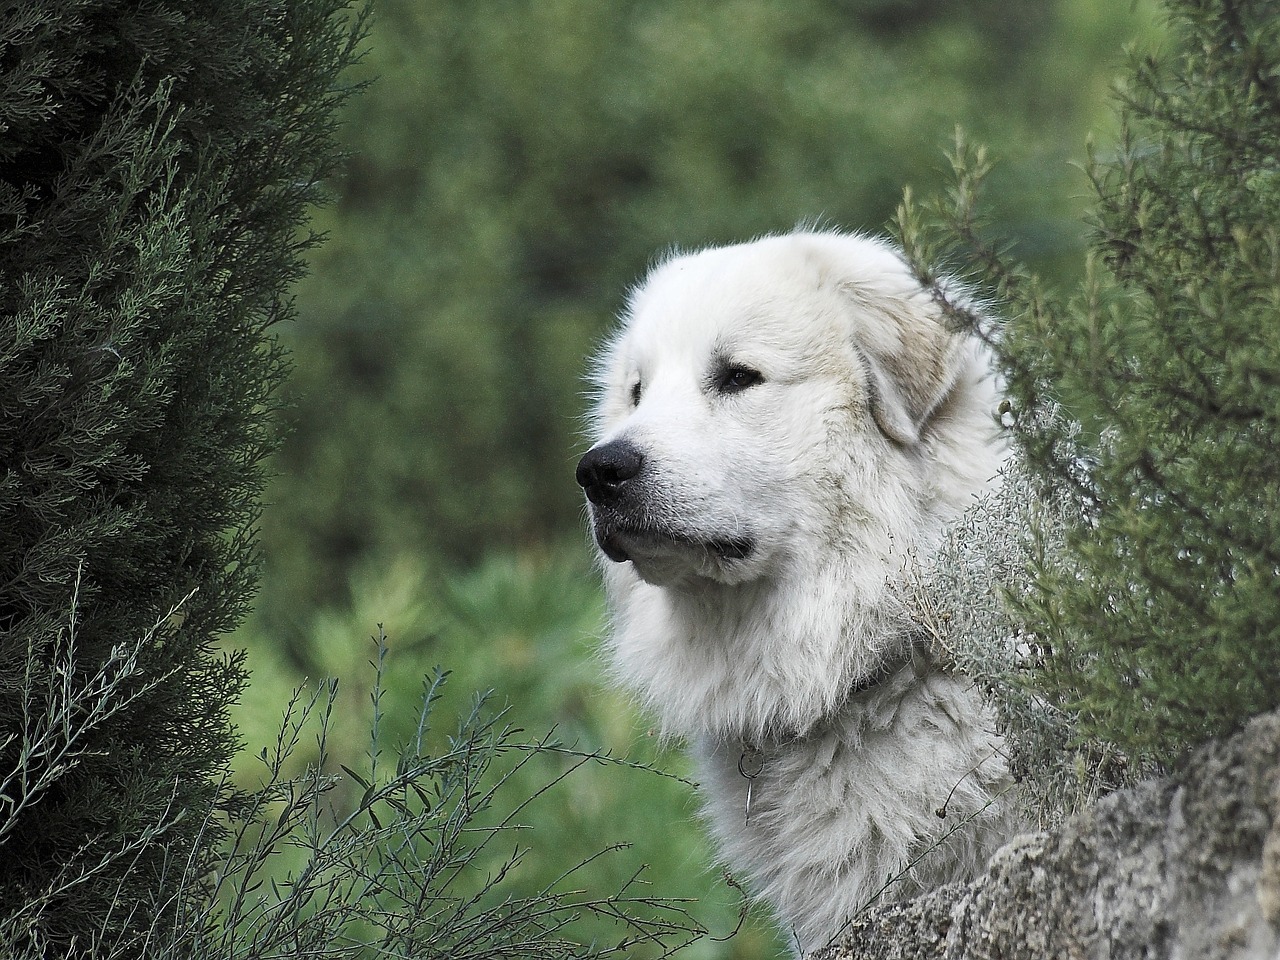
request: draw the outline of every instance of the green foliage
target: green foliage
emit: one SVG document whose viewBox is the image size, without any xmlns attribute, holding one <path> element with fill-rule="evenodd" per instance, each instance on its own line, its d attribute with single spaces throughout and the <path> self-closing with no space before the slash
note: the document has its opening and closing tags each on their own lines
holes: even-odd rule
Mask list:
<svg viewBox="0 0 1280 960">
<path fill-rule="evenodd" d="M 226 715 L 245 678 L 240 657 L 219 655 L 213 641 L 242 619 L 256 579 L 254 537 L 264 458 L 271 446 L 267 413 L 285 364 L 266 327 L 290 313 L 287 292 L 311 239 L 296 232 L 336 156 L 332 127 L 339 71 L 353 58 L 345 1 L 121 4 L 71 1 L 10 3 L 0 24 L 0 317 L 0 528 L 0 691 L 0 951 L 10 954 L 132 944 L 173 902 L 159 882 L 173 863 L 202 853 L 201 816 L 217 794 L 216 778 L 236 746 Z"/>
<path fill-rule="evenodd" d="M 547 881 L 521 883 L 530 853 L 527 819 L 537 801 L 562 794 L 587 765 L 620 765 L 604 755 L 576 752 L 547 737 L 527 741 L 505 711 L 493 712 L 484 698 L 471 699 L 452 733 L 437 730 L 445 677 L 438 671 L 428 678 L 415 710 L 385 714 L 386 638 L 380 633 L 373 663 L 372 717 L 359 770 L 330 754 L 340 700 L 334 680 L 307 698 L 294 691 L 272 748 L 260 753 L 268 782 L 245 797 L 231 819 L 232 853 L 220 864 L 207 899 L 190 904 L 176 939 L 189 941 L 196 957 L 252 958 L 291 955 L 356 958 L 389 956 L 498 958 L 664 956 L 702 933 L 687 919 L 683 904 L 651 897 L 633 866 L 610 895 L 581 875 L 595 862 L 617 858 L 619 848 L 599 849 L 583 861 L 567 862 Z M 306 733 L 315 733 L 315 752 L 302 775 L 290 778 L 285 771 L 300 759 Z M 408 734 L 389 752 L 385 720 L 407 722 Z M 574 936 L 586 917 L 607 935 L 595 943 Z"/>
<path fill-rule="evenodd" d="M 541 794 L 525 807 L 520 821 L 530 826 L 519 868 L 505 875 L 502 888 L 508 896 L 532 898 L 572 867 L 575 887 L 594 894 L 623 889 L 641 867 L 655 897 L 685 901 L 696 924 L 723 939 L 741 923 L 742 895 L 722 881 L 700 825 L 684 752 L 662 748 L 623 696 L 602 688 L 591 644 L 605 626 L 598 578 L 582 557 L 552 555 L 541 559 L 494 557 L 467 573 L 429 571 L 410 560 L 358 572 L 351 587 L 352 603 L 317 609 L 300 632 L 309 639 L 305 654 L 321 675 L 342 676 L 326 738 L 330 769 L 361 768 L 370 749 L 367 686 L 349 679 L 368 674 L 369 647 L 352 645 L 352 634 L 379 620 L 390 638 L 379 702 L 379 742 L 389 749 L 414 739 L 422 676 L 436 663 L 451 664 L 452 673 L 434 709 L 437 716 L 468 715 L 470 690 L 492 690 L 491 702 L 504 708 L 506 721 L 535 732 L 551 731 L 564 749 L 528 758 L 503 786 L 506 801 Z M 230 641 L 249 647 L 253 679 L 236 714 L 244 738 L 253 745 L 275 740 L 274 719 L 298 680 L 285 652 L 259 618 L 253 618 Z M 707 936 L 679 953 L 687 958 L 784 956 L 768 919 L 752 915 L 727 945 Z M 615 943 L 621 934 L 607 918 L 587 912 L 565 927 L 564 935 L 578 944 Z M 247 789 L 255 783 L 261 764 L 248 752 L 236 760 L 237 782 Z M 291 776 L 318 762 L 318 748 L 303 743 L 292 757 Z M 271 877 L 302 868 L 298 855 L 277 855 Z M 572 751 L 613 757 L 611 762 L 579 765 Z M 333 794 L 354 803 L 361 791 L 348 780 Z M 541 788 L 573 767 L 572 775 L 545 794 Z M 633 956 L 650 956 L 654 950 L 635 945 Z M 599 857 L 601 850 L 623 844 L 628 848 Z"/>
<path fill-rule="evenodd" d="M 652 257 L 673 246 L 739 240 L 817 217 L 847 227 L 880 230 L 906 181 L 935 182 L 938 142 L 961 119 L 1009 158 L 998 173 L 1001 223 L 1052 270 L 1082 244 L 1077 176 L 1067 162 L 1095 121 L 1121 37 L 1142 26 L 1127 4 L 1065 0 L 1011 7 L 983 0 L 961 3 L 736 0 L 710 5 L 672 1 L 521 0 L 496 6 L 457 0 L 381 0 L 365 71 L 374 84 L 347 112 L 343 135 L 352 155 L 324 224 L 332 233 L 299 292 L 300 321 L 291 341 L 299 372 L 290 387 L 296 428 L 284 446 L 263 527 L 268 553 L 266 612 L 301 660 L 306 641 L 287 629 L 289 610 L 342 596 L 353 568 L 405 552 L 471 564 L 488 551 L 559 541 L 580 523 L 580 496 L 571 478 L 586 359 Z"/>
<path fill-rule="evenodd" d="M 1280 175 L 1280 25 L 1269 2 L 1169 2 L 1174 41 L 1164 55 L 1136 59 L 1121 98 L 1125 134 L 1115 155 L 1094 156 L 1089 171 L 1098 195 L 1091 259 L 1079 294 L 1068 300 L 1049 293 L 987 245 L 974 213 L 974 182 L 985 161 L 973 151 L 962 151 L 950 223 L 1010 305 L 1011 319 L 1001 344 L 1019 436 L 1045 491 L 1067 500 L 1063 548 L 1053 562 L 1035 565 L 1033 587 L 1020 603 L 1043 659 L 1039 682 L 1049 695 L 1078 715 L 1080 731 L 1117 743 L 1128 754 L 1168 760 L 1196 741 L 1234 729 L 1252 715 L 1280 704 L 1280 471 L 1280 233 Z M 1048 414 L 1056 399 L 1088 417 L 1084 431 L 1074 438 Z M 904 234 L 927 256 L 915 218 L 906 216 Z"/>
<path fill-rule="evenodd" d="M 601 894 L 597 864 L 621 857 L 619 845 L 598 851 L 535 886 L 520 881 L 530 850 L 526 817 L 539 800 L 561 794 L 589 766 L 621 767 L 633 776 L 659 776 L 649 768 L 563 747 L 549 736 L 530 741 L 482 697 L 472 699 L 452 731 L 438 729 L 444 675 L 430 675 L 408 720 L 409 735 L 390 750 L 382 731 L 386 645 L 380 633 L 373 661 L 372 718 L 358 770 L 331 757 L 329 744 L 339 702 L 336 680 L 290 694 L 271 743 L 256 757 L 265 781 L 249 790 L 234 790 L 225 776 L 217 784 L 220 802 L 195 821 L 202 842 L 225 838 L 217 854 L 167 860 L 151 903 L 120 902 L 134 936 L 125 940 L 106 924 L 73 944 L 56 944 L 45 936 L 43 918 L 51 899 L 75 895 L 99 873 L 112 873 L 126 887 L 145 856 L 183 823 L 185 813 L 172 804 L 142 831 L 67 865 L 57 892 L 13 905 L 0 918 L 0 938 L 7 960 L 39 960 L 52 955 L 110 960 L 139 956 L 154 960 L 265 960 L 278 957 L 373 958 L 392 956 L 465 958 L 664 957 L 703 934 L 679 902 L 652 897 L 636 867 L 625 867 L 614 893 Z M 52 670 L 47 697 L 54 709 L 30 715 L 22 750 L 37 777 L 81 759 L 94 728 L 137 704 L 140 655 L 152 637 L 119 652 L 97 674 L 76 685 L 73 635 Z M 0 788 L 19 800 L 0 822 L 0 840 L 22 822 L 22 807 L 49 785 L 16 775 L 0 781 Z M 606 937 L 598 942 L 576 938 L 585 917 Z M 39 669 L 32 656 L 27 676 Z"/>
</svg>

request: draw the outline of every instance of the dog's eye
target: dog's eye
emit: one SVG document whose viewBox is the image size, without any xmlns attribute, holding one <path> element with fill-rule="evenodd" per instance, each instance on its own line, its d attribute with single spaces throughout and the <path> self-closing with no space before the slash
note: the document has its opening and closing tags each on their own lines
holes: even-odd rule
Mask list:
<svg viewBox="0 0 1280 960">
<path fill-rule="evenodd" d="M 715 389 L 722 394 L 729 394 L 741 392 L 764 381 L 764 377 L 760 372 L 745 366 L 734 364 L 726 364 L 717 374 L 715 380 Z"/>
</svg>

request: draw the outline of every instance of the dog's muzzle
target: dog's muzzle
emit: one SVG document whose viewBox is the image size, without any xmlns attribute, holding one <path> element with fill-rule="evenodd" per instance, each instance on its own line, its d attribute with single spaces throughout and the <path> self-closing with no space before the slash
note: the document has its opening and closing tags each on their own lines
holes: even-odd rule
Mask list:
<svg viewBox="0 0 1280 960">
<path fill-rule="evenodd" d="M 581 458 L 576 471 L 576 479 L 590 502 L 595 538 L 603 553 L 614 562 L 633 560 L 636 554 L 666 553 L 672 550 L 709 552 L 721 561 L 741 561 L 753 555 L 755 546 L 751 537 L 703 535 L 672 518 L 655 518 L 644 489 L 645 455 L 633 444 L 624 440 L 613 440 L 591 449 Z"/>
</svg>

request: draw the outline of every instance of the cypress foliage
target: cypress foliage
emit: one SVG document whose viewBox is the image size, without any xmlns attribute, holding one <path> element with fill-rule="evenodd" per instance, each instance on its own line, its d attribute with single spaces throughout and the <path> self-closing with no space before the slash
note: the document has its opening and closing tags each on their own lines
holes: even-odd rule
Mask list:
<svg viewBox="0 0 1280 960">
<path fill-rule="evenodd" d="M 102 0 L 19 0 L 0 19 L 0 573 L 0 949 L 6 956 L 139 943 L 166 911 L 162 882 L 198 868 L 215 837 L 202 830 L 221 770 L 237 745 L 226 714 L 246 678 L 240 657 L 220 655 L 213 642 L 242 619 L 255 584 L 255 529 L 273 392 L 286 366 L 268 328 L 291 313 L 288 290 L 314 237 L 298 229 L 335 159 L 332 115 L 345 94 L 337 84 L 361 29 L 344 0 L 119 3 Z"/>
<path fill-rule="evenodd" d="M 1088 281 L 1071 300 L 1052 295 L 983 241 L 973 196 L 986 161 L 978 151 L 959 150 L 957 185 L 945 216 L 949 229 L 977 258 L 1009 307 L 1010 321 L 1001 341 L 1017 433 L 1046 493 L 1066 498 L 1064 543 L 1034 564 L 1034 583 L 1019 603 L 1036 643 L 1039 686 L 1078 715 L 1081 734 L 1104 737 L 1133 756 L 1169 761 L 1193 742 L 1237 728 L 1250 716 L 1280 703 L 1280 165 L 1280 23 L 1269 0 L 1170 0 L 1166 7 L 1175 37 L 1167 54 L 1134 59 L 1131 79 L 1120 95 L 1125 137 L 1115 156 L 1092 158 L 1089 169 L 1098 197 Z M 923 256 L 935 240 L 908 214 L 903 233 Z M 1059 402 L 1084 417 L 1085 429 L 1076 435 L 1051 414 Z"/>
</svg>

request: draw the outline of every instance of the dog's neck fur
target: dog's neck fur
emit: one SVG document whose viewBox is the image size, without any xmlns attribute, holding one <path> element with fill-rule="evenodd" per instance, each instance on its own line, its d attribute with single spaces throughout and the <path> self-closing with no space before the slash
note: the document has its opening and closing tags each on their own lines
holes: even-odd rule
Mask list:
<svg viewBox="0 0 1280 960">
<path fill-rule="evenodd" d="M 923 634 L 916 632 L 910 635 L 903 646 L 893 653 L 889 653 L 874 670 L 856 680 L 830 714 L 820 718 L 806 730 L 797 732 L 781 731 L 756 739 L 743 737 L 738 740 L 744 752 L 765 751 L 784 748 L 802 739 L 825 735 L 833 728 L 858 713 L 862 706 L 886 683 L 909 670 L 916 681 L 920 681 L 930 671 L 939 667 L 933 647 Z"/>
<path fill-rule="evenodd" d="M 999 799 L 1010 786 L 997 735 L 969 680 L 936 668 L 913 669 L 908 664 L 871 687 L 847 698 L 840 708 L 800 738 L 761 744 L 749 755 L 748 744 L 697 737 L 693 746 L 706 803 L 704 811 L 726 862 L 770 903 L 794 938 L 796 955 L 820 948 L 839 934 L 848 918 L 875 899 L 895 900 L 949 881 L 968 878 L 1019 825 L 1015 808 Z"/>
<path fill-rule="evenodd" d="M 845 556 L 824 565 L 796 562 L 796 576 L 693 592 L 642 584 L 624 564 L 605 571 L 614 609 L 614 670 L 660 719 L 664 734 L 681 737 L 711 737 L 717 740 L 759 742 L 803 736 L 844 706 L 850 695 L 886 664 L 910 656 L 916 634 L 896 585 L 910 554 L 893 550 L 876 561 L 867 555 L 857 564 Z M 817 603 L 796 602 L 808 592 Z"/>
</svg>

